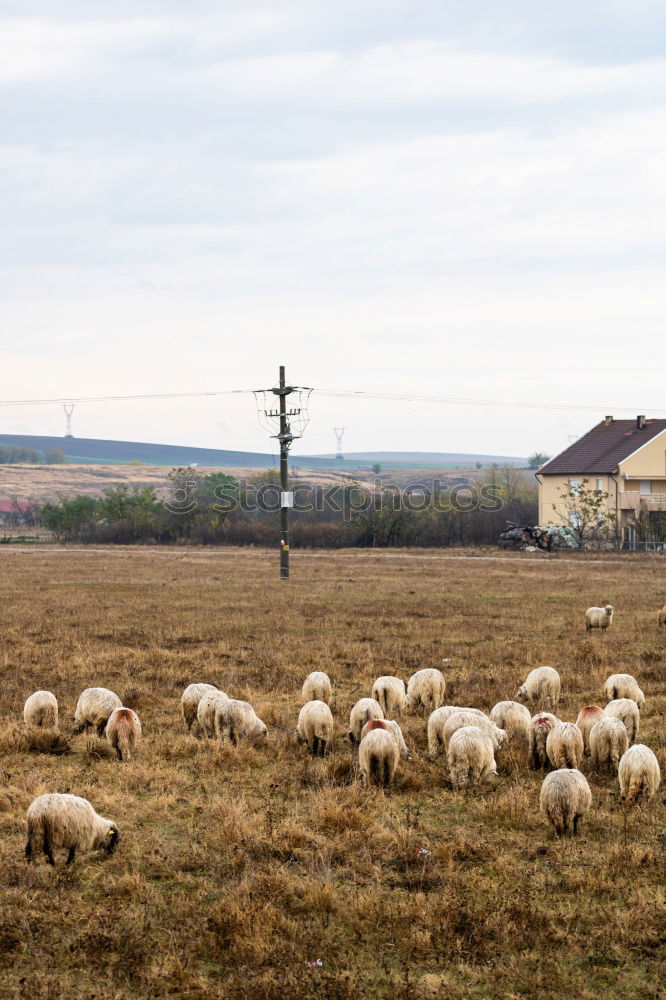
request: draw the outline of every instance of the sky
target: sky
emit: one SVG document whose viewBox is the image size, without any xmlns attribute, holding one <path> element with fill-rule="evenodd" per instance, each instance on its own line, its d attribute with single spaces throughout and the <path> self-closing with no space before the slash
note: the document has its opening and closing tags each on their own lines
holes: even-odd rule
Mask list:
<svg viewBox="0 0 666 1000">
<path fill-rule="evenodd" d="M 548 4 L 525 0 L 284 0 L 274 3 L 155 0 L 0 0 L 0 401 L 271 387 L 283 363 L 290 383 L 324 389 L 572 405 L 572 410 L 311 396 L 308 427 L 294 454 L 334 451 L 333 426 L 345 426 L 344 450 L 450 451 L 525 455 L 536 450 L 555 454 L 607 413 L 664 416 L 666 193 L 666 8 L 660 0 L 565 0 Z M 78 404 L 73 417 L 74 435 L 261 451 L 271 450 L 250 394 L 179 400 Z M 64 433 L 62 408 L 50 406 L 0 406 L 0 433 Z"/>
</svg>

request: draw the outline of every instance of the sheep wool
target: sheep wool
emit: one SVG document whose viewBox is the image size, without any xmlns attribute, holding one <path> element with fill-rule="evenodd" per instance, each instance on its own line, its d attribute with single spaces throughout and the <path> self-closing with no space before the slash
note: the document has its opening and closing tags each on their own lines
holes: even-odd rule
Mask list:
<svg viewBox="0 0 666 1000">
<path fill-rule="evenodd" d="M 197 712 L 200 701 L 204 694 L 218 690 L 215 686 L 207 683 L 191 683 L 184 691 L 181 697 L 181 713 L 187 727 L 189 733 L 192 729 L 193 724 L 197 723 L 197 727 L 194 731 L 198 731 Z"/>
<path fill-rule="evenodd" d="M 350 713 L 349 728 L 348 736 L 353 746 L 360 742 L 362 729 L 366 722 L 372 719 L 384 719 L 384 714 L 382 708 L 376 700 L 371 698 L 361 698 L 352 708 Z"/>
<path fill-rule="evenodd" d="M 515 701 L 502 701 L 494 706 L 490 713 L 490 719 L 497 726 L 505 730 L 509 738 L 529 738 L 531 716 L 528 707 Z"/>
<path fill-rule="evenodd" d="M 658 613 L 658 626 L 666 625 L 666 605 L 664 605 Z"/>
<path fill-rule="evenodd" d="M 447 748 L 450 738 L 456 730 L 468 726 L 477 726 L 491 741 L 494 750 L 498 750 L 504 743 L 506 739 L 506 732 L 498 727 L 486 717 L 470 712 L 459 711 L 450 716 L 444 724 L 439 735 L 440 742 Z"/>
<path fill-rule="evenodd" d="M 435 668 L 425 668 L 414 673 L 409 679 L 405 704 L 407 708 L 416 709 L 422 708 L 430 712 L 443 705 L 445 700 L 446 683 L 443 673 Z"/>
<path fill-rule="evenodd" d="M 324 756 L 332 743 L 334 723 L 332 712 L 328 704 L 321 700 L 313 700 L 306 703 L 300 710 L 297 726 L 297 738 L 300 743 L 307 743 L 313 754 Z"/>
<path fill-rule="evenodd" d="M 310 673 L 303 683 L 302 690 L 302 698 L 304 703 L 315 701 L 321 701 L 330 706 L 332 699 L 332 685 L 329 677 L 325 672 L 319 671 L 315 671 Z"/>
<path fill-rule="evenodd" d="M 131 709 L 123 707 L 113 710 L 105 727 L 105 736 L 111 747 L 115 749 L 119 760 L 128 762 L 141 739 L 142 731 L 141 725 L 138 715 Z"/>
<path fill-rule="evenodd" d="M 387 675 L 378 677 L 375 681 L 372 690 L 372 697 L 380 704 L 385 716 L 401 715 L 406 703 L 406 691 L 404 682 L 398 677 Z"/>
<path fill-rule="evenodd" d="M 566 768 L 556 770 L 547 775 L 542 784 L 540 795 L 540 810 L 553 826 L 558 837 L 564 836 L 569 825 L 573 822 L 573 834 L 577 834 L 578 822 L 589 810 L 592 798 L 589 785 L 585 777 L 579 770 Z"/>
<path fill-rule="evenodd" d="M 99 736 L 102 737 L 109 717 L 114 709 L 122 706 L 121 699 L 113 692 L 106 688 L 97 687 L 85 689 L 81 694 L 78 700 L 74 716 L 75 732 L 79 733 L 90 727 L 94 728 Z"/>
<path fill-rule="evenodd" d="M 374 730 L 381 729 L 392 734 L 398 745 L 401 757 L 406 760 L 411 759 L 411 753 L 405 742 L 400 725 L 394 720 L 384 720 L 374 719 L 368 721 L 363 727 L 361 731 L 361 741 L 370 732 Z"/>
<path fill-rule="evenodd" d="M 535 770 L 544 770 L 548 768 L 549 762 L 546 748 L 547 738 L 551 731 L 560 721 L 557 717 L 550 713 L 543 712 L 533 716 L 530 726 L 529 760 L 531 768 Z"/>
<path fill-rule="evenodd" d="M 433 760 L 444 749 L 443 736 L 444 727 L 449 718 L 461 712 L 483 718 L 489 721 L 486 714 L 477 709 L 449 705 L 442 706 L 431 713 L 428 719 L 427 730 L 429 755 Z"/>
<path fill-rule="evenodd" d="M 625 698 L 633 700 L 637 704 L 638 708 L 642 711 L 645 705 L 645 697 L 643 692 L 638 685 L 634 677 L 628 674 L 612 674 L 606 681 L 604 687 L 604 693 L 607 701 L 617 700 Z"/>
<path fill-rule="evenodd" d="M 591 607 L 586 610 L 585 617 L 586 630 L 589 631 L 594 628 L 599 628 L 605 631 L 612 623 L 614 610 L 612 605 L 608 604 L 602 608 L 598 607 Z"/>
<path fill-rule="evenodd" d="M 362 780 L 365 785 L 374 784 L 385 787 L 393 782 L 399 761 L 400 753 L 398 745 L 392 733 L 382 730 L 372 730 L 361 740 L 359 748 L 359 764 Z"/>
<path fill-rule="evenodd" d="M 627 805 L 646 804 L 655 796 L 660 784 L 661 776 L 657 758 L 653 751 L 644 744 L 635 744 L 623 754 L 619 764 L 618 774 L 620 787 L 621 800 Z"/>
<path fill-rule="evenodd" d="M 589 739 L 591 730 L 595 724 L 603 718 L 604 714 L 603 709 L 598 706 L 585 706 L 578 714 L 576 721 L 576 725 L 579 729 L 583 737 L 584 753 L 589 755 Z"/>
<path fill-rule="evenodd" d="M 197 723 L 198 735 L 212 739 L 215 735 L 215 714 L 217 705 L 225 701 L 229 700 L 225 692 L 215 689 L 202 693 L 197 708 Z"/>
<path fill-rule="evenodd" d="M 221 742 L 228 738 L 234 746 L 242 739 L 260 739 L 266 737 L 268 731 L 266 726 L 257 716 L 251 705 L 245 701 L 230 699 L 224 699 L 216 703 L 214 724 L 215 734 Z"/>
<path fill-rule="evenodd" d="M 473 725 L 459 728 L 452 735 L 449 741 L 447 751 L 447 763 L 453 788 L 459 790 L 465 788 L 469 782 L 476 784 L 497 776 L 492 740 L 477 726 Z"/>
<path fill-rule="evenodd" d="M 58 728 L 58 707 L 57 700 L 54 694 L 48 691 L 40 690 L 29 696 L 24 705 L 23 714 L 25 725 L 41 728 Z"/>
<path fill-rule="evenodd" d="M 541 666 L 530 671 L 525 680 L 516 693 L 516 700 L 522 703 L 528 702 L 544 708 L 549 711 L 557 709 L 559 701 L 561 684 L 558 672 L 550 666 Z"/>
<path fill-rule="evenodd" d="M 620 760 L 628 747 L 628 736 L 626 727 L 620 719 L 607 716 L 602 713 L 601 719 L 594 724 L 589 734 L 589 748 L 593 766 L 600 770 L 607 770 L 613 773 L 617 772 Z"/>
<path fill-rule="evenodd" d="M 610 701 L 604 710 L 604 715 L 620 719 L 626 727 L 630 744 L 634 743 L 639 730 L 640 720 L 640 713 L 637 705 L 632 699 L 626 698 L 619 699 Z"/>
<path fill-rule="evenodd" d="M 119 839 L 119 830 L 114 822 L 99 815 L 86 799 L 70 794 L 48 793 L 35 798 L 27 810 L 27 839 L 25 854 L 28 861 L 32 859 L 35 850 L 43 850 L 50 864 L 55 865 L 53 851 L 60 849 L 68 849 L 67 865 L 73 862 L 77 850 L 84 851 L 103 849 L 109 854 L 115 849 Z"/>
<path fill-rule="evenodd" d="M 546 753 L 551 764 L 554 768 L 561 769 L 565 768 L 578 769 L 583 756 L 584 749 L 583 736 L 576 725 L 568 722 L 560 722 L 551 729 L 546 740 Z"/>
</svg>

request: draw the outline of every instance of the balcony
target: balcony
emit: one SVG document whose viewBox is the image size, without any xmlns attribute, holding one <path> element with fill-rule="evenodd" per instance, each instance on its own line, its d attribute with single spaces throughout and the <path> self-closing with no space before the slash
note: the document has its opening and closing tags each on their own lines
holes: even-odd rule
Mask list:
<svg viewBox="0 0 666 1000">
<path fill-rule="evenodd" d="M 643 512 L 658 511 L 666 511 L 666 486 L 664 492 L 660 493 L 642 493 L 638 491 L 627 491 L 619 493 L 619 509 L 625 511 Z"/>
</svg>

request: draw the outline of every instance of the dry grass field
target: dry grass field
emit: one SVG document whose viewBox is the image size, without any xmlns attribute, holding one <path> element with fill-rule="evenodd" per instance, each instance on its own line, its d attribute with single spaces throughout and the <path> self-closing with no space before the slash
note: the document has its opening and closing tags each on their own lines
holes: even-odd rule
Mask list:
<svg viewBox="0 0 666 1000">
<path fill-rule="evenodd" d="M 290 583 L 276 579 L 277 558 L 255 550 L 0 550 L 1 627 L 0 762 L 0 997 L 4 998 L 179 998 L 247 1000 L 387 998 L 657 998 L 664 980 L 665 899 L 664 892 L 665 785 L 648 808 L 623 816 L 616 780 L 590 774 L 594 803 L 577 839 L 558 840 L 537 810 L 541 776 L 527 770 L 523 747 L 500 751 L 498 784 L 463 793 L 451 792 L 443 765 L 426 759 L 425 718 L 407 715 L 403 727 L 415 759 L 401 764 L 395 789 L 362 789 L 346 734 L 349 709 L 379 675 L 444 664 L 451 702 L 485 708 L 512 696 L 529 668 L 545 663 L 558 667 L 564 683 L 559 716 L 573 722 L 581 705 L 603 702 L 603 679 L 617 670 L 635 674 L 648 697 L 639 738 L 655 749 L 665 772 L 666 630 L 656 629 L 656 609 L 666 601 L 665 563 L 656 557 L 504 557 L 486 560 L 428 553 L 294 554 Z M 114 856 L 80 855 L 70 868 L 23 862 L 24 818 L 29 801 L 46 790 L 79 793 L 120 826 L 121 840 Z M 179 694 L 193 680 L 209 681 L 252 703 L 269 728 L 268 745 L 232 748 L 189 738 L 180 719 Z M 135 760 L 121 765 L 96 738 L 72 735 L 72 715 L 79 691 L 90 685 L 107 685 L 140 714 L 145 736 Z M 329 759 L 313 759 L 294 739 L 302 679 L 313 668 L 329 671 L 335 686 L 336 745 Z M 60 702 L 64 753 L 46 753 L 22 728 L 22 704 L 38 688 L 51 689 Z M 583 609 L 609 600 L 617 607 L 609 634 L 584 633 Z"/>
</svg>

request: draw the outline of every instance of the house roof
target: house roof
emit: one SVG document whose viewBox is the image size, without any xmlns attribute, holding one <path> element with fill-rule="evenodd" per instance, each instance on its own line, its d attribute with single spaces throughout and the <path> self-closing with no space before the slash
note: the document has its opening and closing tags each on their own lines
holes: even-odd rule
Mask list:
<svg viewBox="0 0 666 1000">
<path fill-rule="evenodd" d="M 29 502 L 19 501 L 15 505 L 13 501 L 9 499 L 0 499 L 0 514 L 21 513 L 29 510 L 30 506 Z"/>
<path fill-rule="evenodd" d="M 547 463 L 539 470 L 539 474 L 606 474 L 616 472 L 620 463 L 661 433 L 666 430 L 666 419 L 646 419 L 644 427 L 638 427 L 637 419 L 619 420 L 612 419 L 609 423 L 603 421 L 594 427 L 585 435 Z"/>
</svg>

